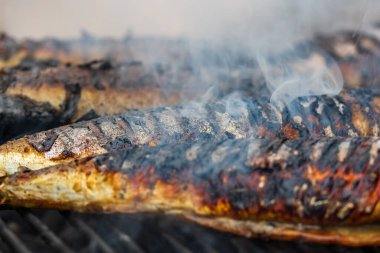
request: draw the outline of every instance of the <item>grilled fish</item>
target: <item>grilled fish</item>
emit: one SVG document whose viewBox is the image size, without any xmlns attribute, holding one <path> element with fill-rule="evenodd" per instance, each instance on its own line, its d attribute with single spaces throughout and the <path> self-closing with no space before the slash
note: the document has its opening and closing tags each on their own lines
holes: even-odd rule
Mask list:
<svg viewBox="0 0 380 253">
<path fill-rule="evenodd" d="M 25 111 L 21 111 L 17 119 L 23 115 L 27 117 L 29 111 L 40 111 L 43 103 L 47 113 L 52 115 L 48 117 L 34 120 L 35 131 L 47 130 L 44 126 L 56 127 L 65 124 L 72 123 L 78 120 L 94 118 L 98 115 L 109 115 L 123 112 L 129 109 L 144 109 L 158 106 L 171 105 L 178 101 L 179 96 L 175 89 L 170 90 L 162 90 L 152 73 L 146 73 L 146 69 L 141 64 L 123 64 L 116 66 L 107 61 L 97 61 L 81 65 L 69 66 L 37 66 L 30 69 L 16 68 L 0 73 L 0 94 L 10 100 L 26 99 L 31 107 L 23 107 Z M 8 139 L 26 133 L 20 128 L 16 132 L 14 126 L 17 121 L 12 122 L 14 114 L 7 114 L 7 108 L 0 108 L 3 113 L 1 127 L 6 128 L 12 127 L 14 129 L 5 129 L 6 135 L 0 135 L 0 143 Z M 10 122 L 6 127 L 3 122 Z M 7 106 L 7 104 L 0 104 L 0 106 Z M 29 126 L 31 131 L 34 126 Z M 23 119 L 27 121 L 31 119 Z"/>
<path fill-rule="evenodd" d="M 380 244 L 380 199 L 379 162 L 380 139 L 375 137 L 320 137 L 318 138 L 301 138 L 292 140 L 276 139 L 259 139 L 211 140 L 171 144 L 155 147 L 139 147 L 92 158 L 80 159 L 70 163 L 46 168 L 36 171 L 28 171 L 28 165 L 23 171 L 6 178 L 0 186 L 0 194 L 4 203 L 14 206 L 68 209 L 83 212 L 101 211 L 106 212 L 162 212 L 182 216 L 204 225 L 250 237 L 256 236 L 280 239 L 300 239 L 324 243 L 339 243 L 352 246 Z"/>
<path fill-rule="evenodd" d="M 136 145 L 146 145 L 153 146 L 161 144 L 224 136 L 232 138 L 263 137 L 278 137 L 292 139 L 301 137 L 340 136 L 379 136 L 380 106 L 379 97 L 365 90 L 352 90 L 343 92 L 340 96 L 314 96 L 298 98 L 286 107 L 272 104 L 266 99 L 245 99 L 237 97 L 228 97 L 212 103 L 193 102 L 172 107 L 157 108 L 144 111 L 136 110 L 113 116 L 101 117 L 90 121 L 82 122 L 38 133 L 15 140 L 0 146 L 0 169 L 1 175 L 11 174 L 24 167 L 35 170 L 48 166 L 70 161 L 74 159 L 102 154 Z"/>
<path fill-rule="evenodd" d="M 350 87 L 369 87 L 378 92 L 379 90 L 378 84 L 380 80 L 380 75 L 377 66 L 379 66 L 380 60 L 380 42 L 379 37 L 374 36 L 369 33 L 363 32 L 358 33 L 356 32 L 342 31 L 344 32 L 339 32 L 332 35 L 318 35 L 314 40 L 320 47 L 324 49 L 336 60 L 341 71 L 346 85 Z"/>
<path fill-rule="evenodd" d="M 12 69 L 8 72 L 0 76 L 4 82 L 1 82 L 2 90 L 5 95 L 27 97 L 35 101 L 50 103 L 54 108 L 59 109 L 64 103 L 67 94 L 73 86 L 78 86 L 79 91 L 76 111 L 72 118 L 79 118 L 89 111 L 94 110 L 98 115 L 119 113 L 132 108 L 141 109 L 170 104 L 175 102 L 175 96 L 161 92 L 158 81 L 155 80 L 154 73 L 149 73 L 147 69 L 141 63 L 121 64 L 114 66 L 110 61 L 95 61 L 80 65 L 49 67 L 38 67 L 27 70 L 23 69 Z"/>
<path fill-rule="evenodd" d="M 49 39 L 40 41 L 27 40 L 19 42 L 3 33 L 0 37 L 0 68 L 16 66 L 31 59 L 38 60 L 57 60 L 58 62 L 79 64 L 89 61 L 101 59 L 109 59 L 121 62 L 128 60 L 151 61 L 152 55 L 158 55 L 161 62 L 168 62 L 173 63 L 171 67 L 178 65 L 190 71 L 196 64 L 186 65 L 192 61 L 192 53 L 187 44 L 177 40 L 157 40 L 153 39 L 147 40 L 136 38 L 125 40 L 96 39 L 87 37 L 81 40 L 67 41 Z M 336 63 L 342 73 L 346 86 L 351 88 L 360 87 L 370 87 L 378 91 L 377 86 L 380 79 L 377 69 L 380 59 L 380 41 L 378 37 L 372 35 L 368 32 L 363 32 L 359 34 L 355 31 L 342 31 L 331 35 L 321 34 L 309 41 L 302 42 L 296 48 L 293 59 L 284 59 L 287 65 L 292 65 L 296 70 L 305 66 L 305 60 L 307 64 L 324 65 L 329 68 L 332 62 Z M 211 64 L 216 68 L 207 72 L 215 71 L 229 79 L 234 79 L 227 71 L 232 71 L 234 75 L 242 76 L 237 86 L 257 86 L 263 80 L 263 76 L 258 66 L 254 55 L 247 58 L 246 53 L 229 56 L 229 58 L 237 58 L 228 63 L 228 68 L 222 71 L 216 69 L 221 67 L 217 55 L 226 55 L 226 52 L 214 52 L 209 48 L 205 48 L 209 58 L 216 58 Z M 265 87 L 261 87 L 260 92 L 268 93 Z M 275 69 L 279 67 L 275 64 L 270 67 Z M 332 58 L 327 56 L 323 51 L 327 52 Z M 209 63 L 200 68 L 209 67 Z M 234 87 L 227 84 L 227 88 Z M 374 31 L 378 33 L 378 27 Z M 202 62 L 203 58 L 196 63 Z M 289 53 L 285 50 L 284 54 Z"/>
<path fill-rule="evenodd" d="M 21 63 L 26 59 L 43 60 L 49 60 L 54 59 L 64 63 L 80 64 L 89 61 L 107 58 L 107 59 L 124 60 L 130 58 L 132 55 L 133 50 L 129 47 L 133 46 L 127 41 L 122 40 L 118 41 L 105 39 L 93 39 L 85 38 L 77 40 L 57 40 L 53 39 L 37 40 L 26 40 L 18 41 L 4 33 L 0 35 L 0 68 L 16 66 Z"/>
<path fill-rule="evenodd" d="M 61 63 L 78 64 L 82 64 L 86 62 L 102 59 L 119 62 L 132 61 L 155 62 L 153 61 L 166 62 L 178 61 L 183 62 L 189 60 L 189 48 L 187 42 L 179 39 L 148 38 L 140 38 L 128 37 L 121 39 L 99 38 L 88 36 L 71 40 L 46 39 L 40 40 L 17 40 L 6 34 L 0 34 L 0 68 L 17 66 L 27 60 L 56 60 Z"/>
<path fill-rule="evenodd" d="M 203 73 L 195 73 L 185 68 L 171 68 L 159 65 L 151 65 L 135 61 L 121 64 L 103 60 L 101 61 L 94 61 L 78 65 L 62 65 L 54 61 L 32 61 L 28 63 L 24 63 L 16 67 L 0 71 L 0 93 L 10 97 L 20 97 L 35 101 L 37 107 L 41 102 L 47 104 L 50 110 L 56 110 L 56 117 L 52 117 L 53 121 L 46 124 L 55 127 L 85 119 L 89 119 L 99 116 L 124 112 L 130 109 L 143 109 L 176 104 L 179 100 L 185 102 L 195 98 L 202 97 L 210 87 L 205 84 Z M 222 97 L 230 93 L 239 91 L 247 97 L 254 95 L 256 89 L 261 91 L 262 85 L 253 88 L 253 82 L 247 82 L 244 75 L 234 77 L 222 69 L 214 70 L 206 70 L 214 73 L 213 78 L 209 75 L 208 83 L 219 84 L 213 86 L 218 93 L 213 97 Z M 19 131 L 16 135 L 0 136 L 0 143 L 25 133 Z M 218 71 L 226 73 L 220 76 Z M 41 131 L 47 128 L 35 128 Z M 36 122 L 36 126 L 44 126 Z"/>
<path fill-rule="evenodd" d="M 0 94 L 0 116 L 1 120 L 0 127 L 0 143 L 8 137 L 13 136 L 17 136 L 21 133 L 32 133 L 42 129 L 47 129 L 56 126 L 56 122 L 59 122 L 60 114 L 59 112 L 46 103 L 38 103 L 27 98 L 11 97 Z"/>
<path fill-rule="evenodd" d="M 23 53 L 19 52 L 19 47 L 17 41 L 3 33 L 0 33 L 0 69 L 4 68 L 5 67 L 11 67 L 19 64 L 25 56 L 25 53 Z"/>
</svg>

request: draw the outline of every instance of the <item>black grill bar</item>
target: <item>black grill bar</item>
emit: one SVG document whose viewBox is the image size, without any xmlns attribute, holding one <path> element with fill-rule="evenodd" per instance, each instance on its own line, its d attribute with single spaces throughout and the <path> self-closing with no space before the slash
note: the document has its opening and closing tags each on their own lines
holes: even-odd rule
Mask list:
<svg viewBox="0 0 380 253">
<path fill-rule="evenodd" d="M 0 233 L 3 238 L 6 239 L 14 250 L 15 252 L 22 253 L 31 253 L 31 252 L 27 247 L 7 226 L 1 218 L 0 220 Z"/>
<path fill-rule="evenodd" d="M 213 247 L 212 246 L 208 241 L 207 242 L 203 236 L 197 236 L 193 239 L 197 242 L 197 244 L 201 245 L 202 249 L 202 252 L 207 253 L 220 253 Z"/>
<path fill-rule="evenodd" d="M 219 253 L 218 251 L 208 244 L 207 243 L 203 243 L 205 244 L 202 244 L 202 252 L 207 253 Z M 199 244 L 200 242 L 196 237 L 195 239 Z"/>
<path fill-rule="evenodd" d="M 111 229 L 117 234 L 120 241 L 124 243 L 128 246 L 131 251 L 131 252 L 138 253 L 146 253 L 129 235 L 121 231 L 117 228 L 113 226 L 111 226 Z"/>
<path fill-rule="evenodd" d="M 33 214 L 31 213 L 24 213 L 23 211 L 22 215 L 26 218 L 25 219 L 29 221 L 35 229 L 41 233 L 48 242 L 57 252 L 68 253 L 74 253 L 67 245 L 63 243 L 61 239 L 50 230 L 40 219 Z"/>
<path fill-rule="evenodd" d="M 114 251 L 98 234 L 89 226 L 82 220 L 76 217 L 71 219 L 77 227 L 78 227 L 88 235 L 92 240 L 92 242 L 95 242 L 100 247 L 103 252 L 108 253 L 114 253 Z"/>
<path fill-rule="evenodd" d="M 81 214 L 70 212 L 61 212 L 53 210 L 40 210 L 13 209 L 9 210 L 0 210 L 0 252 L 12 252 L 23 253 L 36 252 L 40 253 L 51 252 L 76 252 L 80 253 L 95 252 L 121 252 L 144 253 L 158 252 L 201 253 L 225 253 L 234 252 L 241 253 L 292 252 L 317 253 L 321 252 L 332 253 L 348 252 L 353 253 L 380 253 L 380 247 L 349 248 L 336 245 L 323 245 L 307 243 L 299 241 L 288 242 L 260 239 L 250 239 L 205 228 L 177 218 L 159 215 L 154 216 L 145 214 L 138 215 L 124 214 Z"/>
<path fill-rule="evenodd" d="M 107 244 L 117 252 L 145 253 L 147 252 L 141 248 L 138 244 L 132 237 L 131 235 L 126 232 L 122 231 L 124 229 L 120 225 L 120 223 L 126 223 L 133 227 L 134 227 L 134 224 L 130 224 L 128 219 L 127 221 L 123 220 L 116 222 L 118 221 L 111 222 L 112 218 L 116 215 L 112 215 L 107 217 L 111 219 L 92 219 L 86 220 L 87 224 L 92 227 L 97 234 L 102 238 L 108 238 Z M 101 226 L 98 224 L 101 223 Z"/>
<path fill-rule="evenodd" d="M 166 233 L 163 234 L 163 235 L 171 244 L 176 250 L 179 253 L 193 253 L 192 251 L 182 244 L 180 242 L 170 235 Z"/>
</svg>

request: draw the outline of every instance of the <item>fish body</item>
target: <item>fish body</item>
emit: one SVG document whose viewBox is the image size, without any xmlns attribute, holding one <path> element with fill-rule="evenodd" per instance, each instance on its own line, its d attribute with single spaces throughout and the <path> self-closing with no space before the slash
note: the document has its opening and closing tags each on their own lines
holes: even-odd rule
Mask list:
<svg viewBox="0 0 380 253">
<path fill-rule="evenodd" d="M 5 179 L 0 188 L 0 193 L 4 203 L 15 206 L 66 209 L 84 212 L 100 211 L 105 212 L 161 212 L 182 216 L 204 225 L 250 237 L 255 236 L 283 239 L 299 239 L 327 243 L 338 243 L 355 246 L 380 244 L 380 199 L 379 162 L 380 139 L 373 137 L 322 137 L 318 138 L 302 138 L 291 140 L 277 139 L 230 139 L 201 141 L 171 144 L 155 147 L 137 147 L 115 153 L 77 160 L 73 162 L 27 172 L 28 168 Z"/>
<path fill-rule="evenodd" d="M 3 113 L 1 127 L 5 129 L 6 134 L 0 135 L 0 143 L 15 137 L 29 133 L 40 131 L 59 126 L 104 115 L 110 115 L 123 112 L 132 109 L 145 109 L 159 106 L 172 105 L 178 102 L 179 96 L 177 91 L 166 92 L 158 86 L 153 75 L 146 74 L 143 66 L 139 65 L 124 64 L 116 66 L 107 61 L 95 61 L 85 65 L 61 66 L 34 66 L 29 69 L 15 68 L 0 73 L 0 93 L 4 101 L 17 101 L 22 104 L 26 104 L 30 106 L 19 107 L 19 114 L 15 119 L 27 116 L 30 112 L 45 109 L 45 114 L 50 114 L 50 118 L 45 117 L 35 118 L 33 126 L 29 126 L 30 129 L 15 131 L 11 125 L 16 125 L 17 121 L 12 121 L 14 115 L 8 112 L 9 105 L 5 103 L 0 103 L 0 109 Z M 24 121 L 31 120 L 25 117 Z M 5 121 L 10 123 L 5 125 Z"/>
<path fill-rule="evenodd" d="M 359 34 L 357 32 L 343 31 L 330 35 L 318 35 L 313 41 L 327 52 L 335 61 L 338 65 L 346 85 L 352 88 L 362 87 L 363 88 L 367 87 L 377 92 L 379 91 L 378 84 L 380 77 L 377 67 L 380 61 L 380 42 L 378 34 L 379 26 L 371 31 L 363 32 Z"/>
<path fill-rule="evenodd" d="M 79 158 L 102 154 L 139 145 L 155 146 L 160 144 L 217 138 L 224 136 L 239 139 L 250 137 L 265 138 L 272 138 L 276 137 L 291 139 L 303 137 L 340 136 L 344 137 L 367 136 L 378 136 L 380 104 L 377 96 L 362 90 L 353 90 L 344 92 L 338 96 L 311 96 L 297 99 L 287 106 L 279 106 L 271 104 L 267 98 L 260 99 L 252 98 L 247 99 L 227 97 L 213 103 L 193 102 L 171 107 L 156 108 L 143 111 L 135 110 L 113 116 L 100 117 L 96 119 L 77 123 L 33 134 L 5 144 L 0 147 L 0 169 L 3 175 L 11 174 L 21 168 L 26 166 L 33 170 Z"/>
</svg>

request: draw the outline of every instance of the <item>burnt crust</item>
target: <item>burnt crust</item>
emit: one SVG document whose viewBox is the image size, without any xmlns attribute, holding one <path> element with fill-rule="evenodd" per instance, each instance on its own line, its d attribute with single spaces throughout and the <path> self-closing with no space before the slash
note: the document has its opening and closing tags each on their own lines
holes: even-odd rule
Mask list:
<svg viewBox="0 0 380 253">
<path fill-rule="evenodd" d="M 65 136 L 70 136 L 75 139 L 89 139 L 94 140 L 83 146 L 98 145 L 109 150 L 117 150 L 114 145 L 118 146 L 122 142 L 133 145 L 154 145 L 176 141 L 182 141 L 223 136 L 231 138 L 243 138 L 251 136 L 261 137 L 279 137 L 292 139 L 300 137 L 337 136 L 379 136 L 379 108 L 375 101 L 377 96 L 362 90 L 351 90 L 334 97 L 324 96 L 317 97 L 313 96 L 300 98 L 291 103 L 288 107 L 278 107 L 271 105 L 267 99 L 232 99 L 226 98 L 214 103 L 192 103 L 171 107 L 156 108 L 144 111 L 133 110 L 126 113 L 110 117 L 101 117 L 88 122 L 82 122 L 36 134 L 28 137 L 29 143 L 36 147 L 42 146 L 38 142 L 44 142 L 45 136 L 58 135 L 61 143 L 56 145 L 53 149 L 72 151 L 75 147 L 74 142 Z M 38 153 L 44 151 L 37 148 Z M 81 157 L 80 150 L 78 154 Z"/>
<path fill-rule="evenodd" d="M 26 134 L 57 126 L 56 122 L 59 117 L 59 112 L 46 103 L 37 103 L 26 98 L 20 97 L 11 97 L 0 95 L 0 105 L 1 103 L 0 116 L 1 120 L 0 127 L 0 143 L 4 142 L 10 139 L 18 136 L 22 134 Z"/>
<path fill-rule="evenodd" d="M 5 70 L 0 73 L 0 90 L 3 97 L 8 96 L 7 100 L 19 101 L 25 99 L 30 108 L 23 107 L 25 111 L 20 113 L 18 117 L 25 116 L 36 107 L 36 111 L 40 110 L 43 104 L 46 108 L 46 114 L 53 114 L 50 120 L 45 118 L 35 121 L 37 128 L 30 127 L 31 131 L 17 132 L 13 134 L 9 133 L 5 136 L 0 136 L 0 143 L 23 134 L 39 131 L 58 126 L 74 122 L 80 119 L 91 119 L 99 115 L 116 114 L 134 108 L 143 109 L 160 105 L 170 105 L 176 102 L 178 98 L 175 94 L 163 94 L 154 83 L 153 79 L 143 81 L 137 75 L 146 75 L 132 70 L 126 65 L 113 66 L 109 61 L 95 61 L 85 65 L 75 66 L 58 66 L 54 67 L 34 65 L 32 69 L 25 70 L 21 67 Z M 11 117 L 7 117 L 7 123 L 7 127 L 10 127 Z M 39 124 L 43 120 L 47 120 L 46 124 Z"/>
<path fill-rule="evenodd" d="M 380 76 L 376 67 L 380 61 L 380 43 L 379 38 L 367 33 L 358 33 L 354 31 L 342 31 L 333 35 L 320 34 L 315 37 L 314 40 L 318 45 L 329 53 L 336 60 L 341 71 L 346 85 L 353 88 L 357 87 L 370 88 L 377 92 L 379 92 L 378 84 L 380 80 Z"/>
<path fill-rule="evenodd" d="M 377 95 L 361 90 L 348 90 L 337 96 L 315 96 L 298 98 L 286 107 L 272 105 L 267 98 L 257 99 L 245 99 L 229 97 L 210 103 L 194 102 L 176 106 L 151 109 L 143 111 L 135 110 L 113 116 L 106 116 L 85 122 L 81 122 L 37 133 L 4 145 L 0 146 L 0 168 L 1 174 L 12 174 L 18 167 L 29 166 L 33 169 L 40 169 L 48 165 L 69 161 L 76 158 L 82 158 L 128 148 L 134 145 L 143 145 L 154 146 L 167 143 L 209 139 L 223 137 L 234 139 L 240 139 L 254 136 L 258 138 L 271 138 L 278 137 L 288 139 L 293 139 L 303 137 L 340 136 L 344 137 L 367 136 L 379 136 L 379 125 L 380 101 Z M 23 152 L 24 147 L 32 149 L 32 153 Z M 50 122 L 58 122 L 52 118 Z M 52 141 L 51 136 L 56 136 Z M 63 117 L 58 113 L 58 117 Z"/>
<path fill-rule="evenodd" d="M 103 179 L 91 187 L 95 189 L 102 184 L 111 185 L 115 191 L 111 196 L 119 196 L 121 192 L 131 190 L 134 186 L 145 190 L 130 193 L 134 200 L 155 197 L 155 191 L 162 187 L 174 190 L 165 192 L 166 196 L 159 196 L 170 205 L 171 198 L 178 198 L 174 195 L 186 194 L 186 198 L 190 198 L 196 212 L 203 214 L 243 219 L 261 220 L 319 225 L 350 224 L 366 224 L 378 221 L 380 217 L 379 208 L 380 192 L 378 165 L 380 161 L 380 142 L 378 138 L 366 137 L 344 138 L 330 138 L 285 140 L 281 139 L 253 139 L 233 140 L 229 139 L 171 144 L 155 147 L 137 147 L 101 156 L 76 160 L 68 165 L 63 164 L 35 171 L 16 173 L 4 181 L 3 188 L 12 187 L 12 184 L 21 184 L 34 181 L 47 175 L 78 173 L 78 179 L 80 174 Z M 37 198 L 24 191 L 25 200 Z M 354 152 L 359 152 L 358 156 L 365 154 L 359 161 L 357 156 L 348 156 Z M 342 160 L 342 152 L 346 153 Z"/>
<path fill-rule="evenodd" d="M 112 154 L 77 160 L 70 163 L 51 167 L 36 171 L 20 172 L 6 178 L 1 186 L 0 191 L 4 203 L 17 206 L 68 209 L 84 212 L 162 212 L 183 216 L 200 223 L 218 229 L 248 236 L 259 236 L 282 239 L 301 239 L 329 243 L 342 243 L 348 245 L 360 245 L 379 244 L 380 188 L 378 172 L 380 143 L 378 138 L 366 137 L 344 138 L 332 137 L 289 140 L 279 139 L 253 139 L 233 140 L 229 139 L 171 144 L 157 147 L 138 147 Z M 369 154 L 358 161 L 358 157 L 364 154 Z"/>
<path fill-rule="evenodd" d="M 191 63 L 191 54 L 185 44 L 175 40 L 171 41 L 149 39 L 151 40 L 142 39 L 114 40 L 94 38 L 88 39 L 87 37 L 82 40 L 66 41 L 50 39 L 38 41 L 29 40 L 17 41 L 3 33 L 0 38 L 0 56 L 3 60 L 3 65 L 7 67 L 21 65 L 31 60 L 44 61 L 55 60 L 62 63 L 81 64 L 87 68 L 90 64 L 84 63 L 103 59 L 123 62 L 128 61 L 132 64 L 136 61 L 149 59 L 149 52 L 159 52 L 164 57 L 163 62 L 167 62 L 179 60 L 181 76 L 186 76 L 190 72 L 193 76 L 196 71 Z M 297 60 L 306 60 L 312 56 L 318 55 L 323 60 L 327 67 L 337 64 L 342 72 L 345 83 L 348 87 L 367 87 L 379 91 L 377 87 L 380 79 L 377 69 L 380 60 L 380 42 L 378 37 L 372 35 L 368 32 L 346 31 L 342 31 L 332 34 L 320 34 L 311 40 L 296 45 L 297 53 L 295 58 L 293 53 L 284 52 L 281 57 L 288 63 L 297 65 Z M 231 84 L 231 80 L 225 72 L 220 72 L 222 77 L 217 81 L 228 84 L 223 87 L 224 92 L 229 93 L 238 89 L 249 95 L 253 95 L 252 90 L 257 86 L 262 94 L 271 95 L 266 88 L 262 74 L 255 59 L 245 56 L 245 52 L 234 55 L 234 65 L 241 69 L 243 78 Z M 221 67 L 220 56 L 221 52 L 214 53 L 210 48 L 205 50 L 214 65 L 213 68 Z M 156 69 L 159 76 L 167 74 L 162 64 L 158 64 Z M 272 68 L 280 67 L 274 60 Z M 243 73 L 248 69 L 251 73 L 247 75 Z M 230 54 L 230 52 L 222 52 L 222 54 Z M 326 51 L 331 57 L 327 58 Z M 251 74 L 256 75 L 253 79 Z M 0 69 L 2 64 L 0 60 Z"/>
</svg>

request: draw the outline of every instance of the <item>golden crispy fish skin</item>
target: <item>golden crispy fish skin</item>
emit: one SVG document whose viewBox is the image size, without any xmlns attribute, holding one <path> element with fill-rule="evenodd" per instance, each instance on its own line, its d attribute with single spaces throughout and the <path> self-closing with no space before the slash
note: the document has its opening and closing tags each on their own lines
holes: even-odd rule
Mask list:
<svg viewBox="0 0 380 253">
<path fill-rule="evenodd" d="M 136 110 L 113 116 L 102 117 L 95 119 L 41 132 L 12 141 L 0 146 L 0 175 L 8 175 L 16 172 L 19 168 L 28 167 L 33 170 L 79 158 L 102 154 L 136 145 L 154 145 L 200 139 L 210 137 L 230 136 L 235 138 L 260 137 L 283 137 L 292 139 L 301 137 L 340 136 L 379 136 L 380 106 L 379 97 L 365 90 L 348 90 L 337 96 L 314 96 L 299 98 L 286 107 L 272 105 L 267 98 L 259 99 L 252 98 L 246 99 L 227 97 L 213 103 L 194 102 L 172 107 L 156 108 L 144 111 Z"/>
<path fill-rule="evenodd" d="M 258 236 L 281 239 L 301 239 L 324 243 L 338 243 L 355 246 L 380 244 L 380 183 L 379 179 L 380 147 L 380 139 L 373 137 L 322 137 L 318 138 L 301 138 L 292 140 L 276 139 L 245 139 L 209 140 L 172 144 L 155 147 L 138 147 L 92 158 L 80 159 L 70 163 L 46 168 L 36 171 L 24 171 L 5 178 L 0 187 L 0 194 L 4 203 L 14 206 L 67 209 L 83 212 L 162 212 L 182 216 L 204 225 L 246 236 Z"/>
</svg>

